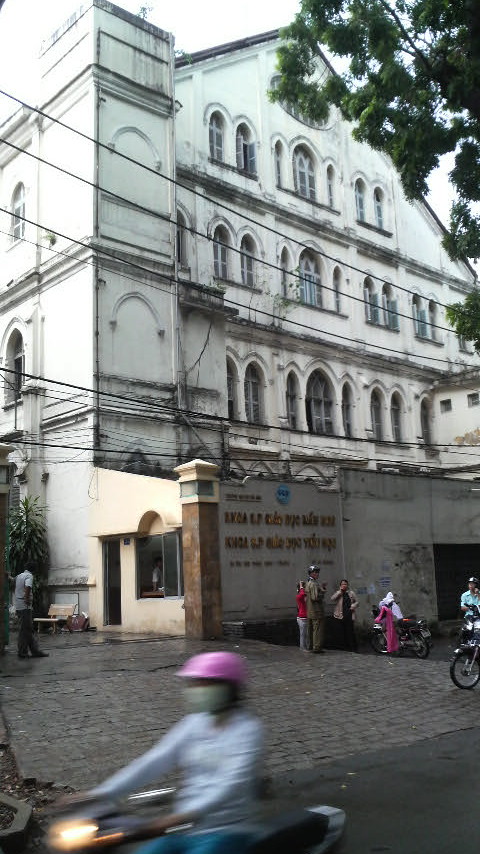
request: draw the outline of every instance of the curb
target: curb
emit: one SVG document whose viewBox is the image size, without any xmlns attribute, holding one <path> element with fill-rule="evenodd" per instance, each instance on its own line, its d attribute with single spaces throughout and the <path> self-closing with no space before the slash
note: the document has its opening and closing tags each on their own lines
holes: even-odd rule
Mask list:
<svg viewBox="0 0 480 854">
<path fill-rule="evenodd" d="M 7 854 L 18 854 L 18 852 L 23 850 L 27 840 L 27 830 L 32 814 L 32 807 L 28 804 L 0 792 L 0 805 L 4 805 L 10 808 L 15 814 L 13 821 L 9 828 L 4 830 L 0 830 L 0 850 Z"/>
</svg>

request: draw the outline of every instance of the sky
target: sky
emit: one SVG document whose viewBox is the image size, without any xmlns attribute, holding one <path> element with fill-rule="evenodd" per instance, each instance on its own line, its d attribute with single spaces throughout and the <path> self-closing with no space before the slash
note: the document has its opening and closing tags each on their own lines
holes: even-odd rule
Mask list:
<svg viewBox="0 0 480 854">
<path fill-rule="evenodd" d="M 191 52 L 287 25 L 292 21 L 301 4 L 299 0 L 200 0 L 126 0 L 121 0 L 118 5 L 130 12 L 138 14 L 142 6 L 149 7 L 148 21 L 174 34 L 177 49 Z M 60 26 L 73 11 L 82 5 L 82 0 L 5 0 L 0 16 L 0 88 L 28 102 L 36 103 L 35 64 L 41 42 Z M 448 223 L 448 213 L 452 194 L 444 166 L 431 176 L 429 202 L 443 222 Z M 15 111 L 16 105 L 10 99 L 0 96 L 0 121 Z"/>
</svg>

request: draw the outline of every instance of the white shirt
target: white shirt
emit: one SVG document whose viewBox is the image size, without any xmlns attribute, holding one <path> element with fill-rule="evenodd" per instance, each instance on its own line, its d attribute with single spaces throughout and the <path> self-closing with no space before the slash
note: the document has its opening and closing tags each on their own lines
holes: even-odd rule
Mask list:
<svg viewBox="0 0 480 854">
<path fill-rule="evenodd" d="M 207 713 L 191 714 L 181 720 L 149 751 L 115 774 L 93 790 L 94 795 L 118 797 L 135 791 L 176 767 L 182 771 L 183 783 L 177 794 L 174 811 L 181 813 L 193 812 L 197 815 L 196 828 L 200 830 L 236 830 L 235 825 L 251 820 L 256 800 L 260 764 L 263 752 L 263 727 L 256 718 L 242 710 L 234 711 L 224 726 L 215 726 L 215 717 Z"/>
<path fill-rule="evenodd" d="M 25 601 L 25 588 L 30 588 L 30 592 L 33 587 L 33 576 L 31 572 L 27 570 L 25 570 L 17 576 L 15 582 L 14 605 L 16 610 L 24 610 L 32 607 L 31 602 L 31 591 L 30 594 L 30 603 L 28 606 Z"/>
</svg>

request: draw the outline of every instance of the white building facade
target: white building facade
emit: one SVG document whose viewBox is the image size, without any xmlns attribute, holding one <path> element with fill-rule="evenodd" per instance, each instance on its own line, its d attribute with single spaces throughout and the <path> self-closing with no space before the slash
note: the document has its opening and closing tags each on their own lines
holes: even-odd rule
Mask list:
<svg viewBox="0 0 480 854">
<path fill-rule="evenodd" d="M 445 322 L 444 305 L 460 299 L 473 286 L 474 274 L 468 265 L 450 261 L 441 246 L 442 227 L 427 205 L 407 203 L 388 159 L 353 140 L 349 128 L 334 111 L 325 126 L 313 127 L 299 115 L 269 100 L 268 91 L 275 87 L 277 34 L 273 32 L 176 61 L 172 36 L 103 0 L 88 2 L 43 45 L 39 65 L 42 98 L 37 112 L 22 107 L 1 128 L 0 170 L 2 262 L 0 280 L 0 364 L 5 386 L 0 418 L 1 440 L 15 443 L 15 478 L 21 495 L 38 495 L 46 507 L 51 553 L 50 585 L 59 600 L 75 591 L 80 609 L 90 610 L 96 624 L 182 632 L 181 513 L 172 480 L 173 466 L 197 456 L 219 464 L 224 479 L 258 475 L 314 480 L 334 490 L 339 466 L 432 473 L 459 464 L 450 452 L 437 405 L 440 384 L 468 358 Z M 165 583 L 160 619 L 149 578 L 150 564 L 161 554 Z"/>
</svg>

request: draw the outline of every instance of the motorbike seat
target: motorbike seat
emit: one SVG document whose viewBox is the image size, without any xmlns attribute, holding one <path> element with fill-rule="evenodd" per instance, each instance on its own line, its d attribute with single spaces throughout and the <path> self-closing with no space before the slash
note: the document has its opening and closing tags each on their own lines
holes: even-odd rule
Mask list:
<svg viewBox="0 0 480 854">
<path fill-rule="evenodd" d="M 249 850 L 249 854 L 289 854 L 293 851 L 298 851 L 319 844 L 327 832 L 329 824 L 328 818 L 324 815 L 303 809 L 298 809 L 270 819 L 261 826 L 259 833 Z"/>
</svg>

